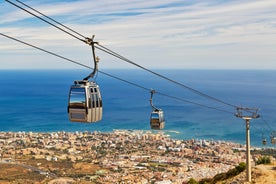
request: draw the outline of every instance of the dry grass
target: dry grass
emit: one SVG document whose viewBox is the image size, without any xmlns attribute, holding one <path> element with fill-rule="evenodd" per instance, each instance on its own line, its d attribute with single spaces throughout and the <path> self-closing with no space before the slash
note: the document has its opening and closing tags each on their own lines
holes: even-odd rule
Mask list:
<svg viewBox="0 0 276 184">
<path fill-rule="evenodd" d="M 252 168 L 252 182 L 249 184 L 271 184 L 276 184 L 276 162 L 273 166 L 273 164 L 269 165 L 258 165 Z M 246 182 L 246 171 L 243 172 L 237 176 L 236 176 L 225 181 L 218 182 L 217 184 L 229 184 L 233 183 L 238 184 L 248 184 L 250 183 L 248 182 Z"/>
<path fill-rule="evenodd" d="M 18 166 L 14 164 L 2 163 L 0 166 L 1 167 L 0 172 L 0 183 L 39 183 L 45 179 L 45 176 L 41 175 L 37 172 L 30 171 L 30 170 L 20 166 Z"/>
<path fill-rule="evenodd" d="M 259 165 L 253 168 L 252 171 L 252 183 L 261 184 L 276 184 L 276 164 L 272 165 Z"/>
</svg>

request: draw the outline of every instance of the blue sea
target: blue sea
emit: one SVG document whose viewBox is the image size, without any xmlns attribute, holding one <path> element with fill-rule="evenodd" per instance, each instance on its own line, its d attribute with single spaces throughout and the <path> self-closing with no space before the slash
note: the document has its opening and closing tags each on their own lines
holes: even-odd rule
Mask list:
<svg viewBox="0 0 276 184">
<path fill-rule="evenodd" d="M 68 95 L 70 87 L 74 80 L 80 80 L 87 76 L 90 71 L 77 69 L 75 70 L 0 70 L 0 131 L 50 132 L 57 131 L 95 131 L 108 132 L 115 129 L 150 130 L 149 117 L 152 109 L 149 102 L 150 94 L 149 88 L 158 92 L 179 98 L 184 100 L 179 100 L 158 94 L 153 95 L 153 104 L 164 111 L 166 123 L 163 132 L 177 139 L 191 139 L 224 140 L 245 144 L 245 120 L 235 117 L 236 109 L 230 106 L 196 94 L 187 89 L 139 69 L 111 70 L 103 70 L 101 71 L 136 84 L 132 85 L 101 73 L 97 74 L 95 80 L 100 87 L 103 100 L 103 120 L 99 122 L 90 124 L 86 123 L 73 123 L 68 120 L 67 111 Z M 268 142 L 267 146 L 274 147 L 269 142 L 269 135 L 276 126 L 276 71 L 246 70 L 154 70 L 154 71 L 189 87 L 233 105 L 245 107 L 255 107 L 260 108 L 259 113 L 261 118 L 251 120 L 250 124 L 251 142 L 253 146 L 261 146 L 262 138 L 266 138 Z M 200 104 L 204 106 L 183 101 L 185 100 Z M 207 108 L 203 106 L 215 107 L 216 109 Z"/>
</svg>

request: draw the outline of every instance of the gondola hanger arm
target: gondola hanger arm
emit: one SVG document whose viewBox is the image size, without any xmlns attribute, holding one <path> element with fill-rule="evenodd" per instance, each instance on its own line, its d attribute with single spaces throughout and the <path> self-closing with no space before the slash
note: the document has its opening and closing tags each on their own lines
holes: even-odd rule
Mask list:
<svg viewBox="0 0 276 184">
<path fill-rule="evenodd" d="M 94 39 L 95 35 L 93 35 L 92 38 L 87 38 L 85 39 L 85 43 L 89 44 L 91 46 L 92 50 L 92 55 L 94 63 L 94 68 L 91 74 L 90 74 L 82 80 L 88 80 L 89 78 L 93 78 L 97 71 L 98 71 L 98 67 L 99 57 L 96 57 L 95 50 L 95 44 L 98 44 L 98 42 L 94 42 Z"/>
<path fill-rule="evenodd" d="M 159 109 L 155 107 L 152 102 L 153 94 L 157 92 L 156 91 L 152 89 L 151 89 L 150 93 L 151 93 L 150 103 L 151 107 L 155 110 L 157 110 Z"/>
</svg>

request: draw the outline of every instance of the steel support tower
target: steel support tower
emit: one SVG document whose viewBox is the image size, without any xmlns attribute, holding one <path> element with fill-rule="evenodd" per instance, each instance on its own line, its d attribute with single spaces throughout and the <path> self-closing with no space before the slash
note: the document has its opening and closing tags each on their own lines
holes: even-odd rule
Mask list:
<svg viewBox="0 0 276 184">
<path fill-rule="evenodd" d="M 239 107 L 238 109 L 237 107 L 237 112 L 236 117 L 244 119 L 246 123 L 246 181 L 251 182 L 251 162 L 250 145 L 250 121 L 251 119 L 255 119 L 261 117 L 257 113 L 259 109 L 257 108 L 243 108 Z"/>
</svg>

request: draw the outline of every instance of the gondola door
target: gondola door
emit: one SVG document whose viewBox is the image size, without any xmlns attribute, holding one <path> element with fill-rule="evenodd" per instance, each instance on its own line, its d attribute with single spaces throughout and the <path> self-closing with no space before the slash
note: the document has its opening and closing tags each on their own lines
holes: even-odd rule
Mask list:
<svg viewBox="0 0 276 184">
<path fill-rule="evenodd" d="M 88 111 L 87 106 L 87 95 L 86 97 L 87 92 L 87 88 L 83 86 L 73 85 L 75 86 L 71 86 L 69 97 L 68 112 L 69 117 L 70 121 L 75 122 L 87 122 L 87 115 Z"/>
</svg>

